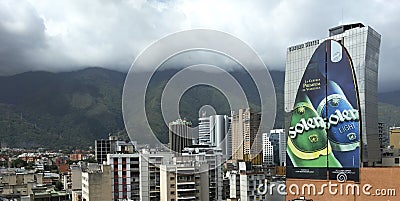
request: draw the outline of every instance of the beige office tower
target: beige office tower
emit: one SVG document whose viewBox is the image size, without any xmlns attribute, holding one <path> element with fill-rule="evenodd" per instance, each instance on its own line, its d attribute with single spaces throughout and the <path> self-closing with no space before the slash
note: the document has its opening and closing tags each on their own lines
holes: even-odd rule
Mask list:
<svg viewBox="0 0 400 201">
<path fill-rule="evenodd" d="M 360 106 L 361 110 L 361 121 L 362 161 L 364 165 L 372 166 L 381 159 L 379 144 L 378 123 L 377 94 L 377 89 L 378 69 L 381 35 L 371 28 L 360 23 L 343 25 L 329 29 L 329 37 L 310 41 L 289 47 L 287 50 L 286 69 L 285 74 L 284 105 L 285 111 L 289 113 L 293 108 L 299 84 L 309 61 L 314 52 L 319 45 L 327 39 L 333 39 L 344 45 L 351 57 L 355 71 L 355 75 L 357 79 Z"/>
<path fill-rule="evenodd" d="M 259 129 L 261 118 L 261 114 L 252 112 L 250 108 L 245 109 L 240 109 L 236 112 L 237 111 L 232 111 L 231 115 L 232 139 L 232 158 L 233 160 L 254 162 L 252 164 L 262 164 L 262 135 Z"/>
<path fill-rule="evenodd" d="M 400 149 L 400 127 L 390 127 L 390 132 L 389 130 L 390 134 L 389 133 L 390 137 L 390 146 L 393 146 L 393 148 L 398 149 Z"/>
</svg>

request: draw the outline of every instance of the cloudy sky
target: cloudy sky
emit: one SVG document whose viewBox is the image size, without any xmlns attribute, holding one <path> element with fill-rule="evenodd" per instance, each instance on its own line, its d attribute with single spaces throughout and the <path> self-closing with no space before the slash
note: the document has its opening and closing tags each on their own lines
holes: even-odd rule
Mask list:
<svg viewBox="0 0 400 201">
<path fill-rule="evenodd" d="M 382 35 L 379 77 L 381 91 L 393 90 L 392 85 L 398 85 L 397 79 L 400 75 L 396 60 L 400 52 L 400 39 L 398 35 L 400 27 L 400 1 L 394 0 L 349 1 L 307 0 L 270 0 L 266 1 L 196 0 L 192 1 L 176 0 L 96 0 L 89 1 L 71 0 L 0 0 L 0 74 L 4 75 L 34 70 L 65 71 L 90 66 L 99 66 L 124 71 L 128 69 L 138 54 L 152 42 L 168 34 L 183 30 L 195 28 L 208 28 L 220 30 L 232 34 L 251 45 L 258 53 L 270 69 L 284 70 L 286 47 L 310 40 L 328 36 L 328 29 L 343 23 L 361 22 L 372 27 Z"/>
</svg>

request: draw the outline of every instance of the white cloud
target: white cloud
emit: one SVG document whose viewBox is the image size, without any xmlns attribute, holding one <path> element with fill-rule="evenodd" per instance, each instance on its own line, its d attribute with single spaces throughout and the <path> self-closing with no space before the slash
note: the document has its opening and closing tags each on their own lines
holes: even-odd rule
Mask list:
<svg viewBox="0 0 400 201">
<path fill-rule="evenodd" d="M 208 28 L 220 30 L 233 34 L 251 45 L 261 56 L 270 69 L 284 69 L 286 47 L 316 38 L 322 38 L 328 35 L 328 29 L 341 23 L 361 22 L 372 27 L 382 34 L 380 72 L 381 86 L 386 88 L 399 76 L 393 73 L 397 63 L 395 59 L 400 51 L 399 46 L 398 28 L 400 24 L 400 2 L 392 0 L 386 1 L 291 1 L 287 0 L 253 1 L 235 1 L 225 0 L 219 1 L 203 0 L 187 1 L 181 0 L 159 1 L 131 0 L 108 1 L 104 0 L 90 1 L 68 0 L 53 1 L 49 0 L 36 0 L 22 1 L 5 0 L 0 3 L 0 44 L 0 63 L 2 67 L 0 73 L 4 74 L 29 70 L 46 70 L 57 71 L 86 66 L 100 66 L 122 70 L 126 70 L 138 54 L 150 43 L 170 33 L 193 28 Z"/>
</svg>

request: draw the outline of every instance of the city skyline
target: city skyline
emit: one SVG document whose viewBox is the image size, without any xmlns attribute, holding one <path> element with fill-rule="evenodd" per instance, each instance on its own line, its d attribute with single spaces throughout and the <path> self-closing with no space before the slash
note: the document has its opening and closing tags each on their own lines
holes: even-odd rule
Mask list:
<svg viewBox="0 0 400 201">
<path fill-rule="evenodd" d="M 400 126 L 400 112 L 397 55 L 400 51 L 400 39 L 397 35 L 400 19 L 400 2 L 379 0 L 323 2 L 319 1 L 268 1 L 156 0 L 87 1 L 71 0 L 5 0 L 0 3 L 0 95 L 0 145 L 0 200 L 37 201 L 51 200 L 66 201 L 239 201 L 268 200 L 276 201 L 321 200 L 396 200 L 400 191 Z"/>
</svg>

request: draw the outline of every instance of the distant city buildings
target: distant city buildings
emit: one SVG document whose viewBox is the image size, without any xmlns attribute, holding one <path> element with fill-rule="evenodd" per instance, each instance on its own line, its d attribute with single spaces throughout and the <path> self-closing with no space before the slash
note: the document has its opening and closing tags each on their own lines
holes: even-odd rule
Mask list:
<svg viewBox="0 0 400 201">
<path fill-rule="evenodd" d="M 15 168 L 13 169 L 0 169 L 0 198 L 6 198 L 11 200 L 15 199 L 36 200 L 48 200 L 53 199 L 62 200 L 68 200 L 68 192 L 64 191 L 60 191 L 63 189 L 55 189 L 55 184 L 60 180 L 60 175 L 56 173 L 36 171 L 34 170 L 28 170 Z"/>
</svg>

